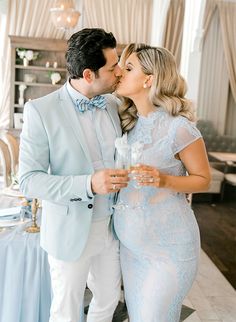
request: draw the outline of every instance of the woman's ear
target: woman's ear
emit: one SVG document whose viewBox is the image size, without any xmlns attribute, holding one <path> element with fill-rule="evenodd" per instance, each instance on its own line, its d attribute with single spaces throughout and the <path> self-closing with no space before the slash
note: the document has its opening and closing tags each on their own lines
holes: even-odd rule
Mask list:
<svg viewBox="0 0 236 322">
<path fill-rule="evenodd" d="M 94 72 L 87 68 L 88 69 L 84 69 L 83 74 L 83 79 L 89 83 L 90 84 L 92 83 L 95 77 L 95 76 Z"/>
<path fill-rule="evenodd" d="M 146 79 L 145 83 L 149 89 L 152 85 L 153 79 L 153 75 L 148 75 L 147 77 L 147 81 Z"/>
</svg>

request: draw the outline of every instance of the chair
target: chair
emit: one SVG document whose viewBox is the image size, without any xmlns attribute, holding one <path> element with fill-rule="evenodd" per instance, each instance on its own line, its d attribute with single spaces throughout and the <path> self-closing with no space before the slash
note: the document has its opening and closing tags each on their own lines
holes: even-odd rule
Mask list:
<svg viewBox="0 0 236 322">
<path fill-rule="evenodd" d="M 4 141 L 0 139 L 0 157 L 3 170 L 4 187 L 9 187 L 11 184 L 11 159 L 9 150 L 7 145 Z"/>
<path fill-rule="evenodd" d="M 227 152 L 236 153 L 236 137 L 232 136 L 224 135 L 220 135 L 215 128 L 212 122 L 208 120 L 198 120 L 197 126 L 201 133 L 203 137 L 206 146 L 207 152 L 217 151 L 220 152 Z M 217 194 L 221 194 L 221 200 L 223 199 L 224 187 L 226 182 L 225 175 L 225 169 L 224 163 L 216 161 L 210 156 L 209 157 L 211 174 L 212 178 L 211 183 L 209 189 L 205 193 Z"/>
<path fill-rule="evenodd" d="M 8 147 L 10 153 L 11 163 L 11 175 L 14 176 L 16 175 L 18 171 L 19 155 L 19 142 L 16 137 L 11 134 L 7 132 L 6 132 L 3 137 L 2 139 L 4 140 Z"/>
<path fill-rule="evenodd" d="M 234 186 L 236 186 L 236 174 L 230 173 L 226 174 L 225 173 L 225 178 L 226 182 Z"/>
<path fill-rule="evenodd" d="M 227 172 L 224 176 L 224 179 L 222 187 L 221 196 L 221 200 L 223 200 L 224 196 L 225 189 L 225 185 L 228 184 L 234 186 L 236 186 L 236 173 Z M 227 167 L 226 167 L 228 171 L 233 171 L 234 168 L 236 168 L 236 163 L 231 161 L 225 163 Z"/>
</svg>

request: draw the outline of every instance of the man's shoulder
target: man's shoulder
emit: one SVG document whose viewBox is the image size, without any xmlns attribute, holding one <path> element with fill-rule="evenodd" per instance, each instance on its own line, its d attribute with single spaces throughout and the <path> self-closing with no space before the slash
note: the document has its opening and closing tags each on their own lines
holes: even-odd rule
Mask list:
<svg viewBox="0 0 236 322">
<path fill-rule="evenodd" d="M 62 89 L 61 88 L 59 89 L 39 98 L 28 101 L 25 105 L 25 108 L 28 109 L 33 109 L 37 110 L 40 114 L 43 113 L 47 113 L 48 115 L 49 107 L 52 112 L 55 108 L 58 109 L 60 97 L 60 94 Z"/>
<path fill-rule="evenodd" d="M 56 100 L 60 98 L 59 97 L 60 90 L 61 89 L 57 90 L 46 95 L 30 101 L 33 105 L 38 106 L 43 106 L 41 105 L 46 104 L 48 103 Z"/>
</svg>

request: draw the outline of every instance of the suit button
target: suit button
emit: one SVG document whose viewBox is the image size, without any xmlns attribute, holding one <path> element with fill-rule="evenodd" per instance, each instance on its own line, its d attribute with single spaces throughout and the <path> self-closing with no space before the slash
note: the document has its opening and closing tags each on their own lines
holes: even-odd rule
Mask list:
<svg viewBox="0 0 236 322">
<path fill-rule="evenodd" d="M 92 209 L 93 207 L 92 203 L 91 205 L 90 203 L 88 206 L 89 209 Z"/>
<path fill-rule="evenodd" d="M 82 198 L 78 198 L 78 201 L 82 201 Z"/>
</svg>

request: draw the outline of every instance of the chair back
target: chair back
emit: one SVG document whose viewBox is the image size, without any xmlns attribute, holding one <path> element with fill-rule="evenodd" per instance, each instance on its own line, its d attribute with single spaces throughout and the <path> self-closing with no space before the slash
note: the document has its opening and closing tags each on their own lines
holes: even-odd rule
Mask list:
<svg viewBox="0 0 236 322">
<path fill-rule="evenodd" d="M 12 175 L 16 175 L 18 171 L 19 157 L 19 142 L 16 137 L 11 134 L 7 132 L 6 134 L 5 132 L 3 139 L 7 145 L 10 153 L 11 163 L 11 171 Z"/>
<path fill-rule="evenodd" d="M 9 150 L 7 145 L 1 138 L 0 140 L 0 158 L 3 170 L 4 187 L 7 187 L 11 185 L 11 159 Z"/>
</svg>

